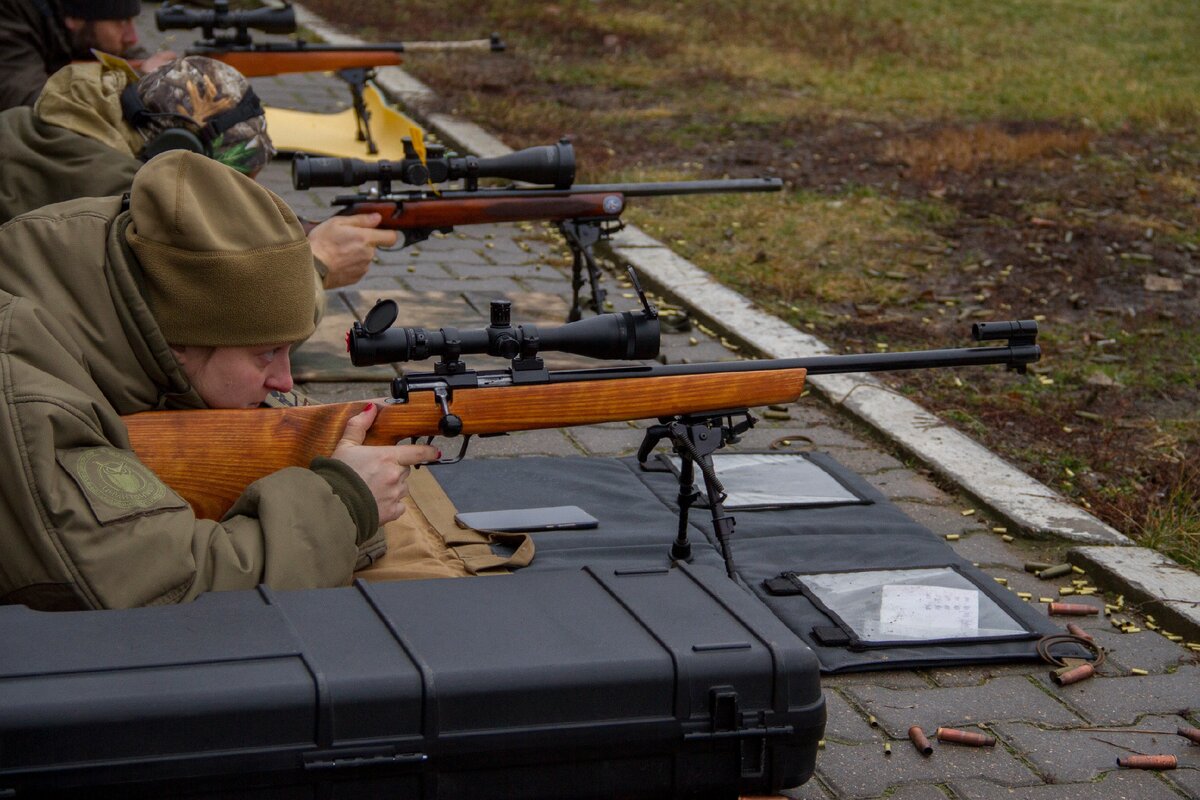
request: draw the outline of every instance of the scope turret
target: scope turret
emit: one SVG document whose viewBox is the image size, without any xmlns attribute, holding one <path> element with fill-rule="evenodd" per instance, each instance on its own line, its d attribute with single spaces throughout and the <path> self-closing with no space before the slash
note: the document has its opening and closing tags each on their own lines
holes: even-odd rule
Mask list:
<svg viewBox="0 0 1200 800">
<path fill-rule="evenodd" d="M 510 321 L 511 304 L 507 301 L 493 301 L 491 312 L 492 324 L 483 329 L 463 330 L 448 327 L 435 330 L 411 327 L 392 328 L 398 309 L 394 300 L 381 300 L 361 323 L 355 323 L 348 336 L 348 345 L 353 365 L 360 366 L 423 360 L 435 356 L 451 362 L 466 354 L 484 354 L 511 359 L 533 360 L 539 353 L 558 351 L 600 359 L 639 360 L 655 358 L 659 352 L 660 330 L 658 317 L 644 311 L 608 313 L 558 326 L 512 325 Z"/>
<path fill-rule="evenodd" d="M 466 181 L 468 190 L 476 188 L 479 178 L 499 178 L 542 185 L 551 185 L 559 189 L 571 188 L 575 175 L 575 159 L 572 145 L 565 139 L 551 145 L 530 147 L 507 155 L 492 158 L 446 155 L 442 145 L 429 145 L 424 163 L 417 157 L 410 140 L 405 139 L 406 158 L 397 161 L 383 160 L 372 162 L 349 158 L 321 157 L 296 157 L 292 163 L 293 188 L 304 190 L 315 187 L 354 187 L 370 181 L 379 181 L 381 194 L 387 194 L 393 181 L 415 186 L 461 179 Z"/>
<path fill-rule="evenodd" d="M 266 7 L 248 10 L 230 11 L 228 0 L 214 0 L 213 9 L 193 9 L 180 4 L 165 4 L 154 12 L 157 29 L 161 31 L 177 29 L 202 29 L 205 38 L 213 38 L 215 30 L 235 29 L 240 37 L 245 37 L 248 28 L 271 34 L 294 34 L 297 29 L 294 9 L 290 3 L 278 8 Z"/>
</svg>

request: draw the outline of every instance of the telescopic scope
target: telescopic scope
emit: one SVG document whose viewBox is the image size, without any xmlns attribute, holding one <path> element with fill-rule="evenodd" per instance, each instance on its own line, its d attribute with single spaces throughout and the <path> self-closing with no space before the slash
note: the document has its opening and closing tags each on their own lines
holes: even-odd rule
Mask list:
<svg viewBox="0 0 1200 800">
<path fill-rule="evenodd" d="M 391 328 L 399 309 L 394 300 L 381 300 L 361 323 L 355 323 L 348 336 L 348 345 L 353 365 L 360 366 L 424 360 L 435 356 L 454 362 L 460 355 L 482 354 L 511 359 L 532 359 L 540 353 L 558 351 L 600 359 L 636 360 L 651 359 L 658 355 L 660 342 L 659 319 L 642 311 L 609 313 L 559 326 L 512 325 L 510 301 L 494 300 L 491 305 L 491 326 L 482 329 L 462 330 L 447 327 L 436 330 L 412 327 Z"/>
<path fill-rule="evenodd" d="M 468 189 L 475 189 L 479 178 L 499 178 L 566 189 L 573 185 L 575 174 L 575 159 L 572 145 L 565 139 L 552 145 L 536 146 L 495 158 L 440 156 L 445 151 L 439 146 L 431 146 L 424 164 L 414 155 L 398 161 L 382 160 L 372 162 L 351 158 L 319 157 L 296 157 L 291 164 L 294 189 L 302 190 L 317 187 L 354 187 L 373 180 L 381 183 L 380 192 L 386 194 L 392 181 L 415 186 L 461 179 L 467 181 Z M 411 149 L 411 142 L 405 141 L 406 152 Z"/>
<path fill-rule="evenodd" d="M 214 30 L 234 28 L 243 35 L 249 28 L 271 34 L 294 34 L 297 29 L 295 13 L 290 3 L 278 8 L 265 7 L 256 9 L 231 11 L 227 0 L 214 0 L 213 9 L 193 9 L 180 4 L 165 4 L 154 12 L 158 31 L 201 28 L 206 38 L 212 38 Z"/>
</svg>

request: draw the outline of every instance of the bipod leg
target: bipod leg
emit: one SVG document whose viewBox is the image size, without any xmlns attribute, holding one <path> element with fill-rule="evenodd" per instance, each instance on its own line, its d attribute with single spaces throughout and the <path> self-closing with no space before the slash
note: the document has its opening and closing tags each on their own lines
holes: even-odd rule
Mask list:
<svg viewBox="0 0 1200 800">
<path fill-rule="evenodd" d="M 572 252 L 573 257 L 571 282 L 572 286 L 572 303 L 567 322 L 576 321 L 582 318 L 582 310 L 580 300 L 580 290 L 584 284 L 583 272 L 586 267 L 591 286 L 592 296 L 591 306 L 596 313 L 603 313 L 607 292 L 599 286 L 600 272 L 592 254 L 593 245 L 601 238 L 603 231 L 600 222 L 595 220 L 564 220 L 557 224 Z"/>
<path fill-rule="evenodd" d="M 368 153 L 372 155 L 378 154 L 378 148 L 373 139 L 370 129 L 370 112 L 366 107 L 363 94 L 365 87 L 366 81 L 371 75 L 365 68 L 343 69 L 336 73 L 348 84 L 352 97 L 352 105 L 354 112 L 356 124 L 356 140 L 366 142 Z"/>
<path fill-rule="evenodd" d="M 729 578 L 735 578 L 735 572 L 730 541 L 734 532 L 736 522 L 735 518 L 726 512 L 723 503 L 727 496 L 715 472 L 710 452 L 700 456 L 699 462 L 709 500 L 713 524 Z"/>
<path fill-rule="evenodd" d="M 572 303 L 568 315 L 567 322 L 579 321 L 582 317 L 582 310 L 580 302 L 580 289 L 585 285 L 582 277 L 583 259 L 582 251 L 578 248 L 572 239 L 568 238 L 568 242 L 571 246 L 573 258 L 571 283 L 572 289 Z"/>
<path fill-rule="evenodd" d="M 670 558 L 674 561 L 690 562 L 692 557 L 691 547 L 687 534 L 688 519 L 690 507 L 699 499 L 699 493 L 694 484 L 694 462 L 690 455 L 685 452 L 679 452 L 681 459 L 681 467 L 679 475 L 679 490 L 677 498 L 679 509 L 677 536 L 670 549 Z"/>
<path fill-rule="evenodd" d="M 592 296 L 592 308 L 596 314 L 600 314 L 604 313 L 604 306 L 606 299 L 607 291 L 599 286 L 601 274 L 589 247 L 583 251 L 583 256 L 586 262 Z"/>
</svg>

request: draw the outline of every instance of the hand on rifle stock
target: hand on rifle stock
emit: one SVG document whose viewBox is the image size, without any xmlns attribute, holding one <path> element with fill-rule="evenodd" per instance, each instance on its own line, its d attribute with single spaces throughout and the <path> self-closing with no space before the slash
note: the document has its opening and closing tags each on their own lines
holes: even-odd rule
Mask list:
<svg viewBox="0 0 1200 800">
<path fill-rule="evenodd" d="M 325 289 L 334 289 L 354 284 L 365 276 L 376 252 L 377 247 L 391 247 L 396 243 L 397 235 L 395 231 L 377 228 L 383 218 L 378 213 L 334 216 L 318 224 L 309 231 L 308 237 L 314 256 L 322 261 L 328 269 L 324 282 Z"/>
<path fill-rule="evenodd" d="M 411 465 L 435 461 L 440 457 L 440 451 L 435 447 L 423 445 L 368 446 L 363 443 L 380 410 L 378 405 L 371 403 L 362 411 L 348 420 L 341 438 L 331 456 L 347 464 L 364 480 L 376 500 L 381 525 L 401 517 L 405 510 L 404 499 L 409 493 L 407 481 Z"/>
</svg>

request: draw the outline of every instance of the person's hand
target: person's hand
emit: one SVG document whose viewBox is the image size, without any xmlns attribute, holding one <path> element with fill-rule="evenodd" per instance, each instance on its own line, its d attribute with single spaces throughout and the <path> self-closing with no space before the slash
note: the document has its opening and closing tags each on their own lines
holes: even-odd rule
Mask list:
<svg viewBox="0 0 1200 800">
<path fill-rule="evenodd" d="M 366 435 L 379 413 L 379 405 L 370 402 L 363 411 L 349 419 L 332 457 L 345 463 L 361 477 L 370 489 L 378 507 L 380 526 L 398 518 L 405 512 L 404 498 L 410 493 L 406 482 L 412 465 L 434 461 L 440 458 L 440 451 L 435 447 L 424 445 L 369 446 L 363 444 Z"/>
<path fill-rule="evenodd" d="M 332 217 L 320 223 L 308 233 L 308 239 L 314 255 L 322 261 L 329 270 L 323 282 L 326 289 L 333 289 L 353 284 L 364 277 L 373 258 L 377 247 L 390 247 L 397 242 L 397 231 L 377 229 L 383 217 L 376 213 Z"/>
<path fill-rule="evenodd" d="M 150 56 L 142 61 L 141 70 L 143 74 L 149 74 L 179 57 L 174 51 L 160 51 Z"/>
</svg>

